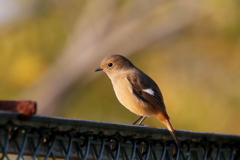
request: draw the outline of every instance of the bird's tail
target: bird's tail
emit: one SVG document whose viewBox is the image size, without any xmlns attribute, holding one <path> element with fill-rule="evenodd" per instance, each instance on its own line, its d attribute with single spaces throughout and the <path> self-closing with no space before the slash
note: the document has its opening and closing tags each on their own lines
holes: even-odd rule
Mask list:
<svg viewBox="0 0 240 160">
<path fill-rule="evenodd" d="M 180 144 L 178 140 L 175 132 L 168 118 L 165 118 L 164 116 L 164 119 L 162 114 L 158 114 L 156 115 L 155 115 L 157 119 L 163 123 L 165 125 L 166 125 L 167 128 L 174 139 L 178 147 L 181 148 Z"/>
</svg>

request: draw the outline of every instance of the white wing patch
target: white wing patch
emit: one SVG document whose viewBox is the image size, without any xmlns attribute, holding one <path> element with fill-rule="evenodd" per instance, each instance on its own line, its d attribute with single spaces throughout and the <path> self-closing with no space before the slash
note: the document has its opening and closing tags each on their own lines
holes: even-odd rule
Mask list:
<svg viewBox="0 0 240 160">
<path fill-rule="evenodd" d="M 145 92 L 146 92 L 151 95 L 154 96 L 154 91 L 150 88 L 146 89 L 141 90 Z"/>
</svg>

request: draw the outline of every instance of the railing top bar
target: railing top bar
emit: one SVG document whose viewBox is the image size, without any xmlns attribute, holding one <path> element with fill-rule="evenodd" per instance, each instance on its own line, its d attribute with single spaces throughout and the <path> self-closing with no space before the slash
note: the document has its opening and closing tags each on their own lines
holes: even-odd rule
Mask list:
<svg viewBox="0 0 240 160">
<path fill-rule="evenodd" d="M 95 121 L 85 120 L 79 119 L 75 119 L 56 117 L 41 115 L 34 115 L 30 121 L 19 121 L 17 118 L 18 114 L 12 112 L 0 111 L 0 125 L 7 124 L 10 120 L 14 124 L 18 126 L 28 126 L 37 128 L 44 127 L 49 128 L 53 128 L 57 127 L 61 131 L 66 131 L 70 130 L 74 128 L 77 131 L 81 132 L 88 131 L 92 131 L 98 134 L 101 130 L 104 134 L 111 135 L 117 132 L 124 136 L 129 135 L 136 135 L 136 137 L 143 137 L 150 136 L 154 139 L 162 139 L 163 137 L 168 140 L 172 138 L 167 129 L 163 128 L 158 128 L 146 126 L 140 126 L 125 124 L 114 123 Z M 215 133 L 203 132 L 188 131 L 182 130 L 176 130 L 178 137 L 182 140 L 187 140 L 191 139 L 193 141 L 197 141 L 205 139 L 213 141 L 222 141 L 220 142 L 229 141 L 240 141 L 240 135 L 226 134 Z"/>
</svg>

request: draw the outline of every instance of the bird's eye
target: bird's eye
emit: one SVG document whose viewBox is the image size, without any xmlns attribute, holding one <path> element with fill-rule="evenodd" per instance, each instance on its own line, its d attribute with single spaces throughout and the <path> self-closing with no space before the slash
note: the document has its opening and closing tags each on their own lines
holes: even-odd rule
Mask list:
<svg viewBox="0 0 240 160">
<path fill-rule="evenodd" d="M 108 67 L 112 67 L 113 65 L 113 63 L 108 63 Z"/>
</svg>

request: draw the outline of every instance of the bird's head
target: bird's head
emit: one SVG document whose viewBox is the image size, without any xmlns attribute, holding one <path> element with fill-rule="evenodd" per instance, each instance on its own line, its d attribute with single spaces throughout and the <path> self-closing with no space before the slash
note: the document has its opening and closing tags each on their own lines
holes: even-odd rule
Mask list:
<svg viewBox="0 0 240 160">
<path fill-rule="evenodd" d="M 106 57 L 102 60 L 102 61 L 99 68 L 96 69 L 95 72 L 100 71 L 104 71 L 109 77 L 110 78 L 114 75 L 119 73 L 119 72 L 129 68 L 133 67 L 133 65 L 128 59 L 123 56 L 119 55 L 111 55 Z"/>
</svg>

